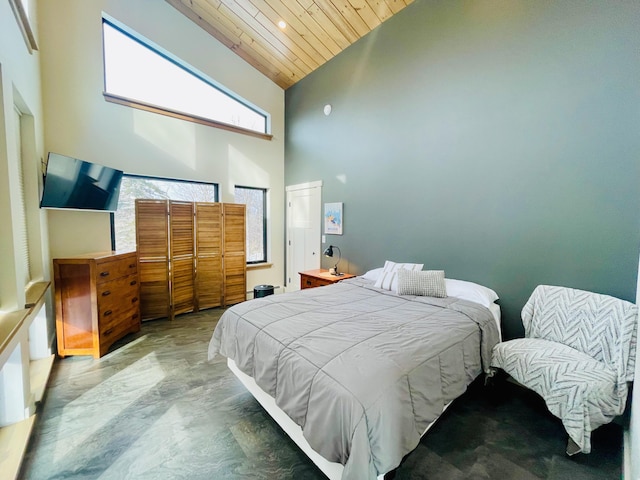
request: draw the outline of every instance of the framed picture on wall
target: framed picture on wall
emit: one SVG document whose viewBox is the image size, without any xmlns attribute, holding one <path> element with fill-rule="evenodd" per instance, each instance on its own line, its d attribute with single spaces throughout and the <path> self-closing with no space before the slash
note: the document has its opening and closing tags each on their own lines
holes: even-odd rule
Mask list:
<svg viewBox="0 0 640 480">
<path fill-rule="evenodd" d="M 324 233 L 329 234 L 342 235 L 343 229 L 343 203 L 324 203 Z"/>
</svg>

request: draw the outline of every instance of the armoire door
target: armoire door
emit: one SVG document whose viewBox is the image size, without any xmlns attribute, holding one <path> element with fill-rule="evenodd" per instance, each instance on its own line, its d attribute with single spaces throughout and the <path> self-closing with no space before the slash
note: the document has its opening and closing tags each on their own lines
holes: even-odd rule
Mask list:
<svg viewBox="0 0 640 480">
<path fill-rule="evenodd" d="M 223 302 L 222 246 L 222 203 L 195 203 L 195 228 L 196 234 L 195 247 L 196 257 L 195 261 L 196 273 L 195 293 L 197 309 L 203 309 L 221 306 Z"/>
<path fill-rule="evenodd" d="M 246 225 L 245 214 L 246 206 L 243 204 L 234 204 L 224 203 L 223 208 L 223 264 L 224 286 L 224 305 L 230 305 L 241 302 L 246 300 Z"/>
<path fill-rule="evenodd" d="M 140 286 L 140 308 L 141 319 L 145 320 L 168 317 L 170 315 L 168 229 L 168 205 L 166 200 L 136 200 L 136 229 L 138 264 L 138 271 Z"/>
<path fill-rule="evenodd" d="M 179 314 L 195 311 L 195 302 L 194 283 L 195 279 L 194 264 L 194 202 L 169 201 L 169 210 L 170 268 L 171 318 Z"/>
</svg>

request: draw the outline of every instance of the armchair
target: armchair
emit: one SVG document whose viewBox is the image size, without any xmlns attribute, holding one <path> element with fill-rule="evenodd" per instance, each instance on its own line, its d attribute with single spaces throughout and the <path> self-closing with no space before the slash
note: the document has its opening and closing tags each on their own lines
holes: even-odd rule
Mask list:
<svg viewBox="0 0 640 480">
<path fill-rule="evenodd" d="M 632 303 L 608 296 L 564 287 L 540 285 L 534 291 L 522 310 L 522 318 L 526 337 L 499 343 L 494 347 L 491 364 L 493 370 L 500 368 L 513 377 L 516 381 L 538 393 L 544 400 L 550 412 L 561 420 L 569 436 L 567 454 L 587 453 L 591 451 L 591 432 L 601 425 L 611 422 L 614 417 L 623 413 L 628 393 L 628 382 L 632 381 L 634 375 L 638 317 L 638 307 Z"/>
</svg>

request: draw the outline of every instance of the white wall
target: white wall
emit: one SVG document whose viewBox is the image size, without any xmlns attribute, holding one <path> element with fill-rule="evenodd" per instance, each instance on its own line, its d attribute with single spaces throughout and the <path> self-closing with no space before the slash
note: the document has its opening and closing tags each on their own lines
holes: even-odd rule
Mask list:
<svg viewBox="0 0 640 480">
<path fill-rule="evenodd" d="M 18 246 L 19 240 L 16 227 L 19 214 L 19 195 L 17 175 L 19 155 L 15 140 L 17 127 L 14 114 L 16 106 L 22 113 L 25 125 L 22 130 L 23 142 L 28 144 L 23 152 L 23 169 L 30 256 L 32 261 L 32 280 L 49 279 L 46 216 L 38 209 L 40 180 L 40 160 L 44 154 L 42 102 L 41 98 L 39 52 L 35 51 L 30 54 L 20 31 L 15 17 L 8 1 L 2 1 L 0 5 L 0 311 L 8 311 L 24 307 L 24 272 L 26 268 L 20 257 Z M 32 12 L 32 26 L 37 39 L 37 18 L 35 8 Z"/>
<path fill-rule="evenodd" d="M 284 270 L 284 91 L 164 1 L 152 0 L 58 0 L 54 2 L 41 0 L 39 4 L 41 20 L 40 29 L 46 150 L 121 169 L 128 173 L 219 183 L 221 201 L 233 202 L 234 185 L 268 188 L 270 198 L 268 247 L 272 268 L 249 272 L 247 288 L 259 283 L 282 284 Z M 273 140 L 269 141 L 179 120 L 106 102 L 103 97 L 103 81 L 101 17 L 104 12 L 271 114 Z M 57 257 L 110 249 L 109 214 L 65 211 L 49 211 L 51 257 Z"/>
</svg>

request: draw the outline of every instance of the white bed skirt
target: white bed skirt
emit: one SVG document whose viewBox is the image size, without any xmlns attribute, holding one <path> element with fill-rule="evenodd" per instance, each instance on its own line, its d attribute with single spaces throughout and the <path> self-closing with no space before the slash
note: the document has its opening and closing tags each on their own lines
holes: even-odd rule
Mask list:
<svg viewBox="0 0 640 480">
<path fill-rule="evenodd" d="M 229 368 L 262 406 L 278 424 L 297 445 L 330 480 L 341 480 L 344 467 L 342 464 L 328 461 L 314 450 L 310 446 L 303 435 L 301 427 L 296 424 L 288 415 L 277 406 L 274 398 L 262 390 L 257 384 L 253 378 L 247 375 L 240 370 L 232 359 L 228 358 L 227 363 Z M 428 425 L 422 435 L 423 435 L 437 422 L 437 418 Z M 444 406 L 442 413 L 446 410 L 452 402 L 450 402 Z M 384 473 L 376 477 L 380 480 L 384 480 Z"/>
</svg>

